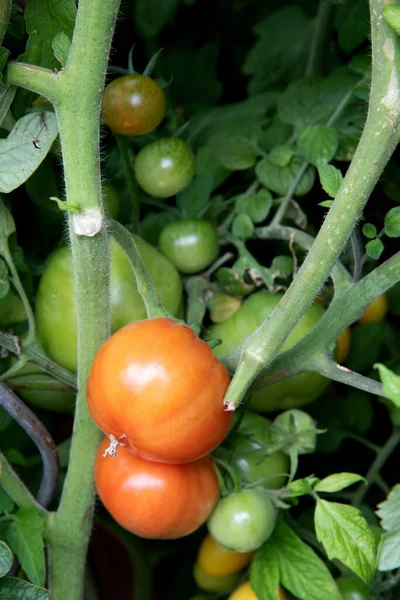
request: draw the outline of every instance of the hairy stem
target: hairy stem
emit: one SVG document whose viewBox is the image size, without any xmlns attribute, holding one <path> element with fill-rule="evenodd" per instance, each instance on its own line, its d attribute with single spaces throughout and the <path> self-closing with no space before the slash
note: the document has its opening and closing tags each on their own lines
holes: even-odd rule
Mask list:
<svg viewBox="0 0 400 600">
<path fill-rule="evenodd" d="M 226 395 L 226 405 L 232 409 L 236 407 L 253 380 L 264 366 L 268 365 L 322 287 L 344 247 L 384 167 L 400 139 L 400 102 L 399 75 L 397 65 L 400 59 L 400 46 L 397 36 L 381 17 L 384 0 L 373 0 L 371 5 L 372 53 L 372 74 L 370 103 L 367 120 L 359 145 L 340 189 L 315 240 L 311 249 L 289 289 L 269 318 L 247 340 L 234 377 Z"/>
</svg>

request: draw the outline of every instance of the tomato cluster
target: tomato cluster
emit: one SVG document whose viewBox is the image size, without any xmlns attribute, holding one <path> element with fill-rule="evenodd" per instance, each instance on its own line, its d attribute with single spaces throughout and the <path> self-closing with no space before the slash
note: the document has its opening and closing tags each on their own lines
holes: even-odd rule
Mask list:
<svg viewBox="0 0 400 600">
<path fill-rule="evenodd" d="M 186 535 L 201 525 L 209 515 L 219 499 L 219 484 L 212 460 L 206 455 L 219 445 L 228 432 L 232 421 L 232 413 L 225 411 L 223 401 L 230 379 L 228 372 L 219 360 L 214 357 L 209 346 L 198 338 L 190 328 L 165 318 L 136 321 L 119 330 L 100 349 L 91 368 L 87 388 L 88 406 L 94 421 L 117 445 L 114 457 L 112 451 L 106 452 L 111 440 L 105 440 L 98 451 L 95 476 L 99 496 L 116 521 L 129 530 L 144 537 L 174 538 Z"/>
</svg>

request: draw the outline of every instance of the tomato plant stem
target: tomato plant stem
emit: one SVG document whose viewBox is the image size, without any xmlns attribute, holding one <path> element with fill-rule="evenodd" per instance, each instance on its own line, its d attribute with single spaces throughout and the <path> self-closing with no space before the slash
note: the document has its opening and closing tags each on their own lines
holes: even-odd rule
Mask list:
<svg viewBox="0 0 400 600">
<path fill-rule="evenodd" d="M 323 51 L 326 49 L 326 41 L 331 26 L 333 7 L 331 3 L 320 0 L 315 22 L 313 34 L 310 39 L 310 45 L 306 69 L 305 76 L 310 77 L 310 76 L 320 74 L 321 68 L 326 58 L 326 52 Z"/>
<path fill-rule="evenodd" d="M 375 479 L 380 473 L 380 471 L 393 452 L 400 442 L 400 429 L 394 429 L 391 435 L 386 442 L 381 448 L 375 459 L 372 463 L 365 477 L 368 483 L 360 485 L 353 498 L 352 503 L 355 506 L 359 506 L 362 502 L 370 486 L 374 483 Z"/>
<path fill-rule="evenodd" d="M 0 483 L 1 487 L 18 507 L 32 507 L 42 512 L 45 512 L 43 508 L 36 500 L 27 487 L 23 483 L 17 474 L 12 468 L 2 453 L 0 453 Z"/>
<path fill-rule="evenodd" d="M 399 80 L 400 44 L 397 36 L 381 17 L 384 0 L 374 0 L 371 4 L 372 57 L 372 74 L 370 103 L 366 124 L 354 157 L 338 193 L 315 240 L 311 249 L 293 282 L 277 307 L 267 320 L 247 339 L 236 372 L 226 395 L 226 400 L 232 408 L 238 406 L 244 393 L 258 373 L 270 362 L 322 287 L 345 245 L 383 169 L 400 139 L 400 99 Z M 363 297 L 357 299 L 358 306 L 365 306 Z"/>
</svg>

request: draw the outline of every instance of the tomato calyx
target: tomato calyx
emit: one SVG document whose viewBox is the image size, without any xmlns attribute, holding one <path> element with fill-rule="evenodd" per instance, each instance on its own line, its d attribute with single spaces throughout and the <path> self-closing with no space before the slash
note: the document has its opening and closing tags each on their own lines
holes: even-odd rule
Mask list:
<svg viewBox="0 0 400 600">
<path fill-rule="evenodd" d="M 123 434 L 118 438 L 112 434 L 111 434 L 107 436 L 109 439 L 109 446 L 107 447 L 102 455 L 105 459 L 106 456 L 114 457 L 117 453 L 117 447 L 120 446 L 127 446 L 127 444 L 120 441 L 118 441 L 124 438 L 127 438 L 126 434 Z"/>
</svg>

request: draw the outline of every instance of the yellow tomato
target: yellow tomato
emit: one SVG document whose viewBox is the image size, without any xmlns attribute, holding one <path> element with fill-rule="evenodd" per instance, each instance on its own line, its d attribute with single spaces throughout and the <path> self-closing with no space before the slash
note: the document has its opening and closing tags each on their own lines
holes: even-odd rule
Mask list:
<svg viewBox="0 0 400 600">
<path fill-rule="evenodd" d="M 233 589 L 237 585 L 238 575 L 235 573 L 220 577 L 212 576 L 206 573 L 200 566 L 197 561 L 193 570 L 193 577 L 198 587 L 202 590 L 210 592 L 217 592 L 226 593 Z"/>
<path fill-rule="evenodd" d="M 237 552 L 229 550 L 217 543 L 209 533 L 204 539 L 200 547 L 198 555 L 198 564 L 205 573 L 211 576 L 221 577 L 236 573 L 243 569 L 250 561 L 253 555 L 251 552 L 245 553 Z"/>
<path fill-rule="evenodd" d="M 228 600 L 258 600 L 258 599 L 253 590 L 249 581 L 247 581 L 239 587 L 229 596 Z M 282 589 L 283 588 L 279 588 L 279 594 L 280 600 L 287 600 L 287 597 Z"/>
<path fill-rule="evenodd" d="M 365 324 L 383 321 L 387 313 L 388 309 L 388 305 L 387 296 L 383 294 L 371 302 L 362 316 L 359 320 L 359 323 Z"/>
<path fill-rule="evenodd" d="M 347 357 L 349 353 L 351 344 L 351 335 L 350 328 L 346 328 L 341 334 L 337 340 L 336 353 L 336 359 L 339 364 L 343 363 Z"/>
</svg>

